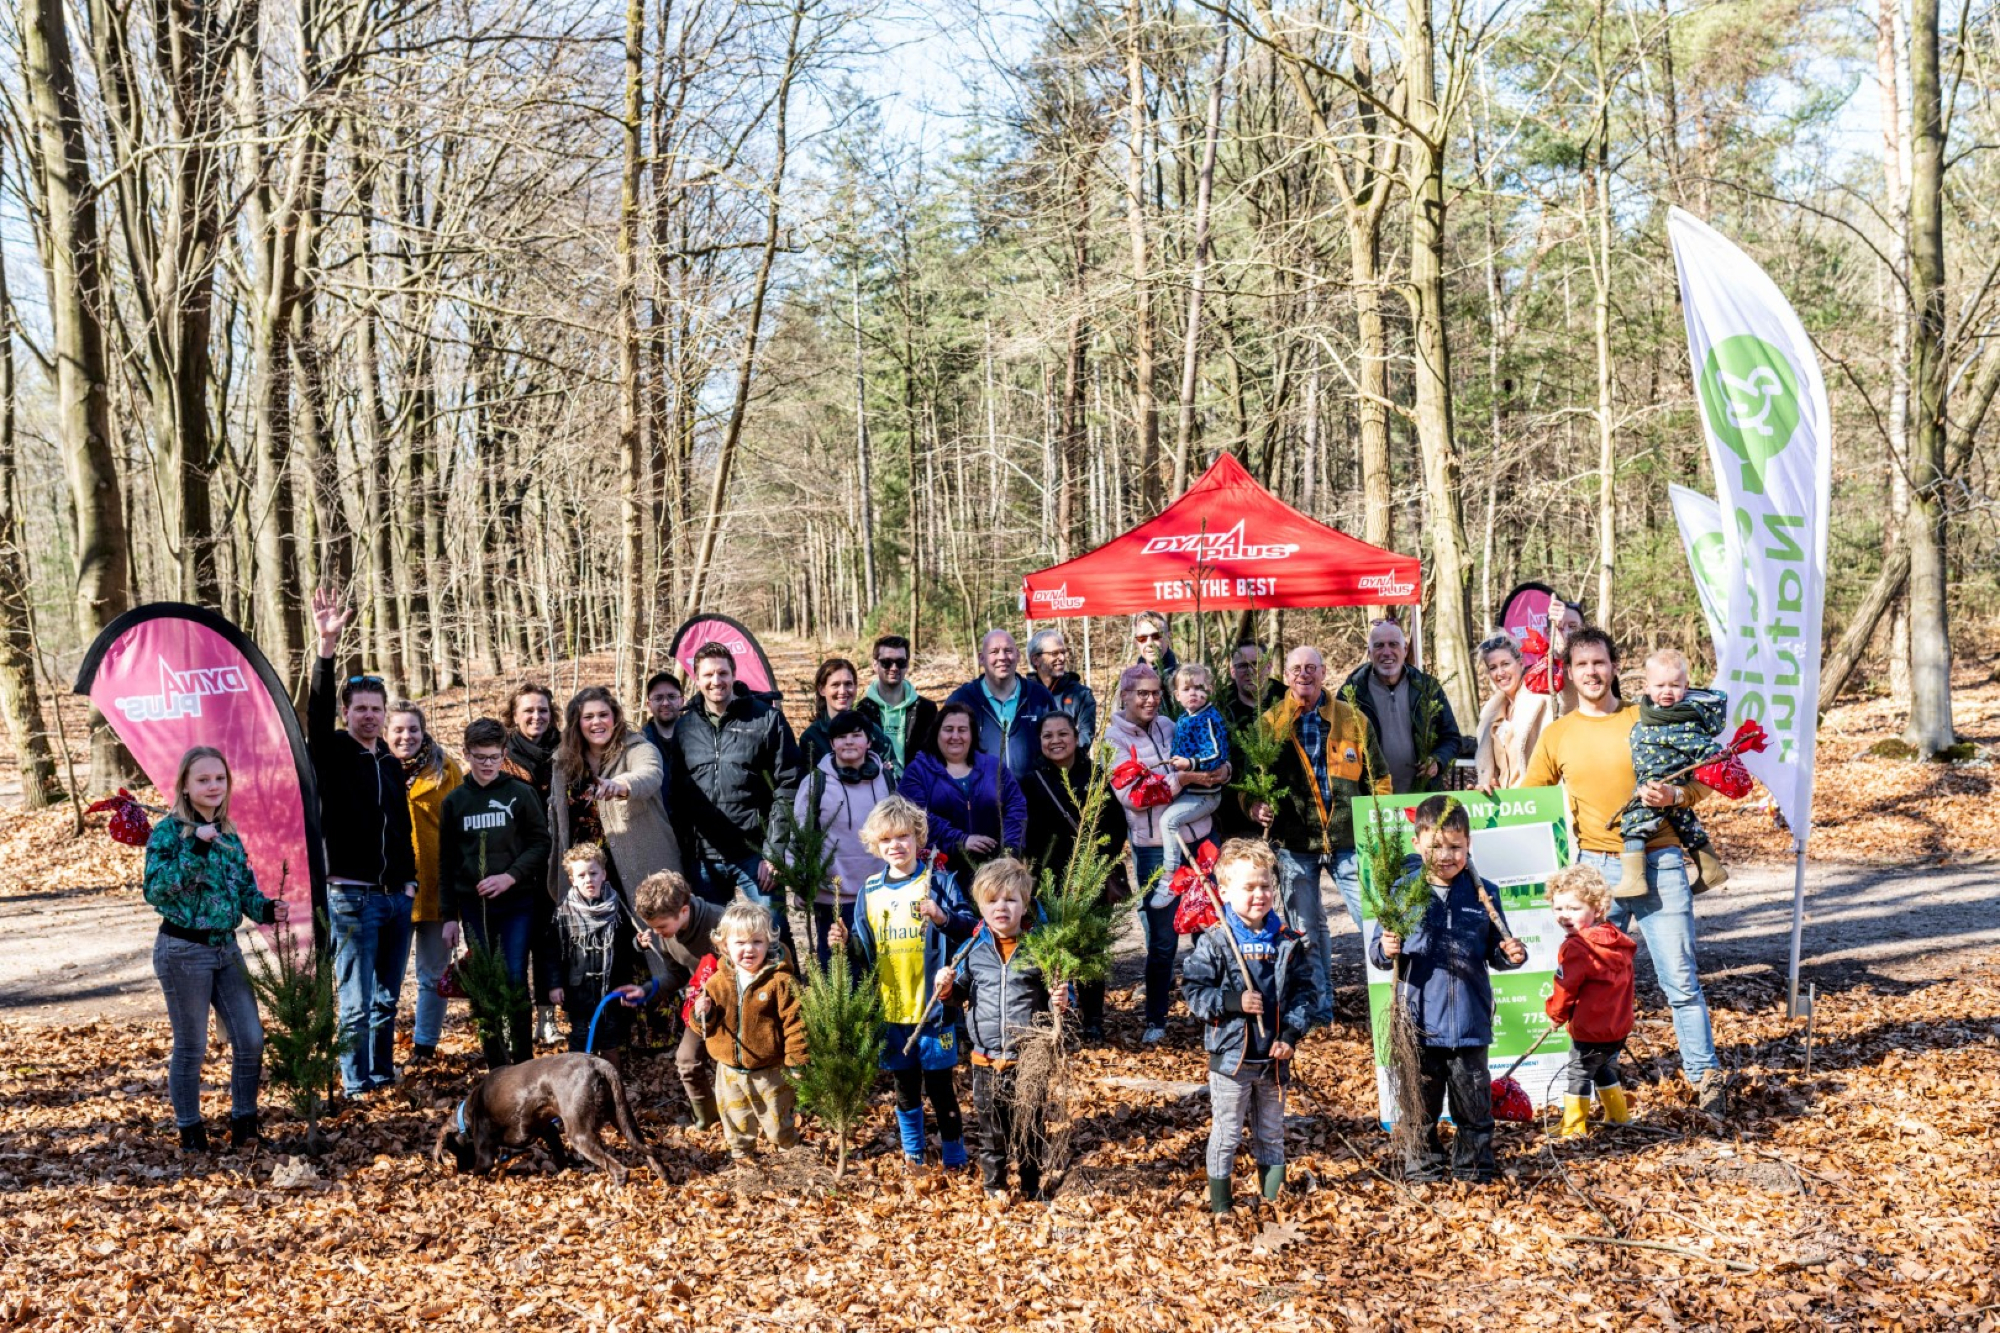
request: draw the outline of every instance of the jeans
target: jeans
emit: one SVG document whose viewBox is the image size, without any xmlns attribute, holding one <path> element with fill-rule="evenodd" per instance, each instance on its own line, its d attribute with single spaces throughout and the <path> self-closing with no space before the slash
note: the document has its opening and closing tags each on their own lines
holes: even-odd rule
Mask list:
<svg viewBox="0 0 2000 1333">
<path fill-rule="evenodd" d="M 504 962 L 510 979 L 520 988 L 522 1003 L 502 1019 L 505 1037 L 496 1036 L 481 1042 L 489 1064 L 495 1067 L 508 1063 L 520 1063 L 531 1057 L 532 996 L 528 993 L 528 952 L 538 921 L 532 905 L 525 904 L 504 909 L 466 910 L 462 923 L 470 945 L 479 944 L 498 951 Z"/>
<path fill-rule="evenodd" d="M 416 1047 L 435 1048 L 439 1041 L 447 1009 L 445 997 L 439 993 L 438 985 L 451 958 L 452 948 L 446 944 L 444 934 L 446 922 L 416 922 L 412 929 L 412 956 L 417 988 L 413 1040 Z"/>
<path fill-rule="evenodd" d="M 1629 934 L 1635 920 L 1660 987 L 1669 1002 L 1685 1077 L 1694 1084 L 1717 1065 L 1708 1008 L 1698 975 L 1693 904 L 1682 848 L 1670 846 L 1647 853 L 1647 893 L 1613 900 L 1609 921 Z M 1619 854 L 1583 851 L 1580 860 L 1599 869 L 1608 883 L 1616 887 L 1623 876 Z"/>
<path fill-rule="evenodd" d="M 1250 1133 L 1253 1160 L 1260 1166 L 1281 1166 L 1285 1163 L 1284 1138 L 1283 1092 L 1278 1082 L 1275 1061 L 1246 1062 L 1246 1073 L 1239 1074 L 1210 1070 L 1211 1129 L 1206 1152 L 1206 1172 L 1211 1179 L 1229 1179 L 1247 1127 Z"/>
<path fill-rule="evenodd" d="M 340 1061 L 344 1091 L 350 1097 L 394 1083 L 393 1046 L 397 1005 L 410 953 L 412 898 L 399 890 L 386 891 L 335 884 L 328 887 L 328 905 L 334 937 L 334 959 L 340 1031 L 348 1046 Z"/>
<path fill-rule="evenodd" d="M 1146 893 L 1139 909 L 1146 949 L 1144 972 L 1144 1022 L 1147 1027 L 1164 1027 L 1173 998 L 1174 970 L 1180 938 L 1174 927 L 1177 900 L 1164 894 L 1165 883 L 1164 878 L 1154 891 Z M 1135 846 L 1131 848 L 1136 870 L 1135 883 L 1144 886 L 1162 866 L 1164 855 L 1162 847 Z M 1165 905 L 1154 905 L 1163 896 Z"/>
<path fill-rule="evenodd" d="M 1315 1026 L 1330 1026 L 1334 1017 L 1331 975 L 1331 934 L 1321 890 L 1322 868 L 1331 873 L 1358 927 L 1360 915 L 1358 864 L 1354 850 L 1336 851 L 1331 857 L 1281 850 L 1278 854 L 1283 894 L 1283 913 L 1287 924 L 1306 935 L 1316 996 L 1310 1022 Z"/>
<path fill-rule="evenodd" d="M 177 1127 L 184 1128 L 201 1123 L 200 1074 L 208 1042 L 208 1012 L 213 1007 L 231 1048 L 231 1117 L 256 1114 L 264 1039 L 255 998 L 240 949 L 233 936 L 220 946 L 199 944 L 160 933 L 153 949 L 153 965 L 165 997 L 172 1030 L 172 1049 L 169 1065 L 169 1092 Z"/>
<path fill-rule="evenodd" d="M 1188 827 L 1209 819 L 1218 808 L 1221 798 L 1220 789 L 1192 788 L 1180 794 L 1160 811 L 1159 826 L 1164 857 L 1163 866 L 1164 877 L 1170 882 L 1183 857 L 1182 840 Z M 1198 841 L 1188 836 L 1186 845 L 1198 847 Z"/>
<path fill-rule="evenodd" d="M 752 855 L 739 861 L 706 860 L 699 862 L 699 874 L 694 887 L 701 896 L 712 902 L 727 905 L 740 893 L 743 898 L 760 905 L 769 905 L 771 899 L 758 885 L 757 870 L 761 857 Z"/>
<path fill-rule="evenodd" d="M 1025 1126 L 1017 1136 L 1016 1118 L 1024 1113 L 1018 1104 L 1017 1069 L 975 1064 L 971 1067 L 971 1089 L 979 1133 L 978 1156 L 985 1190 L 1006 1190 L 1010 1161 L 1016 1162 L 1021 1193 L 1025 1198 L 1034 1199 L 1040 1195 L 1044 1131 L 1039 1119 L 1030 1132 Z"/>
</svg>

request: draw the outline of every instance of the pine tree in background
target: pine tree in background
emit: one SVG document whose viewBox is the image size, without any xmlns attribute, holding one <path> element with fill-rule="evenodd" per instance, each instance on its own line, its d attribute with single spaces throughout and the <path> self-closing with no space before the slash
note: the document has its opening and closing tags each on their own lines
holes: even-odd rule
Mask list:
<svg viewBox="0 0 2000 1333">
<path fill-rule="evenodd" d="M 856 980 L 845 950 L 835 950 L 825 966 L 820 965 L 812 951 L 806 949 L 801 1009 L 809 1055 L 808 1063 L 793 1075 L 799 1106 L 833 1131 L 837 1142 L 836 1179 L 844 1175 L 852 1129 L 866 1116 L 883 1046 L 880 997 L 873 970 Z"/>
<path fill-rule="evenodd" d="M 265 1065 L 272 1087 L 283 1090 L 287 1106 L 306 1123 L 305 1152 L 316 1157 L 326 1148 L 319 1130 L 319 1119 L 348 1041 L 340 1032 L 331 953 L 300 944 L 295 931 L 280 927 L 269 947 L 254 952 L 249 979 L 264 1011 Z M 322 933 L 331 929 L 323 913 L 317 919 Z"/>
<path fill-rule="evenodd" d="M 800 919 L 810 926 L 817 897 L 824 888 L 833 887 L 836 904 L 839 898 L 839 888 L 834 875 L 836 864 L 834 840 L 820 821 L 817 779 L 823 776 L 816 770 L 806 779 L 813 789 L 808 820 L 791 822 L 783 837 L 773 876 L 781 909 L 789 910 L 790 903 L 797 903 Z"/>
</svg>

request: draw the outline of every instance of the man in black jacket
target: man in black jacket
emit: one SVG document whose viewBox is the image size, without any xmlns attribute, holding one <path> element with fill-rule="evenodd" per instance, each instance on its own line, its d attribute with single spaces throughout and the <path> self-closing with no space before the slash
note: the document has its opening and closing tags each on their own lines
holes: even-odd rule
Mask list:
<svg viewBox="0 0 2000 1333">
<path fill-rule="evenodd" d="M 341 1059 L 342 1083 L 349 1098 L 393 1084 L 396 1076 L 392 1061 L 397 1005 L 410 953 L 412 904 L 418 889 L 410 811 L 402 765 L 381 738 L 387 707 L 386 683 L 377 676 L 355 676 L 337 684 L 334 658 L 341 635 L 356 613 L 329 590 L 315 590 L 311 607 L 319 641 L 308 701 L 308 741 L 320 802 L 340 1030 L 348 1045 Z M 336 693 L 348 724 L 344 730 L 335 726 Z"/>
<path fill-rule="evenodd" d="M 855 707 L 888 735 L 894 755 L 888 756 L 898 773 L 907 767 L 912 757 L 927 744 L 936 724 L 937 704 L 919 694 L 909 679 L 913 653 L 908 639 L 899 635 L 885 635 L 876 640 L 873 651 L 875 677 Z"/>
<path fill-rule="evenodd" d="M 802 756 L 780 712 L 735 688 L 735 660 L 727 646 L 712 642 L 698 648 L 693 667 L 696 692 L 679 719 L 669 754 L 669 810 L 698 893 L 711 902 L 727 903 L 739 891 L 752 902 L 768 903 L 774 869 L 788 836 L 792 808 L 804 771 Z"/>
</svg>

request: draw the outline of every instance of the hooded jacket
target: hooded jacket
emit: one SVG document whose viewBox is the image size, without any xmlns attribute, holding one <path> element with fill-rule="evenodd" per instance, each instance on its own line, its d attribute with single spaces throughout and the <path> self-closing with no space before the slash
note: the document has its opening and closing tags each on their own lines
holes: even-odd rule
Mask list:
<svg viewBox="0 0 2000 1333">
<path fill-rule="evenodd" d="M 1017 852 L 1025 843 L 1027 804 L 1016 779 L 991 755 L 975 752 L 967 756 L 973 772 L 969 797 L 936 755 L 925 750 L 914 756 L 898 785 L 898 793 L 926 810 L 929 817 L 929 846 L 952 857 L 955 870 L 969 872 L 969 859 L 963 848 L 966 837 L 980 834 L 995 839 L 1001 848 Z"/>
<path fill-rule="evenodd" d="M 531 786 L 503 772 L 487 787 L 468 779 L 443 800 L 439 826 L 440 908 L 442 919 L 464 919 L 465 913 L 478 913 L 482 901 L 474 889 L 482 877 L 480 861 L 484 847 L 484 875 L 512 874 L 515 885 L 489 901 L 493 909 L 508 912 L 528 910 L 545 890 L 545 869 L 551 848 L 545 815 Z"/>
<path fill-rule="evenodd" d="M 974 1062 L 1004 1066 L 1017 1059 L 1016 1043 L 1033 1025 L 1035 1016 L 1050 1010 L 1050 996 L 1045 977 L 1021 945 L 1022 936 L 1016 936 L 1011 956 L 1003 958 L 998 942 L 990 930 L 981 931 L 958 970 L 950 998 L 964 1008 Z"/>
<path fill-rule="evenodd" d="M 1446 1047 L 1490 1046 L 1494 1007 L 1490 970 L 1515 970 L 1501 951 L 1504 936 L 1489 917 L 1478 895 L 1479 882 L 1468 868 L 1457 874 L 1441 900 L 1434 890 L 1421 927 L 1401 944 L 1406 961 L 1403 994 L 1419 1029 L 1423 1045 Z M 1368 947 L 1369 960 L 1376 968 L 1393 972 L 1395 963 L 1382 952 L 1382 928 L 1379 921 L 1372 924 Z M 1488 881 L 1484 885 L 1499 912 L 1500 891 Z"/>
<path fill-rule="evenodd" d="M 779 711 L 741 692 L 715 717 L 705 697 L 696 693 L 676 724 L 669 782 L 669 803 L 677 832 L 690 857 L 732 863 L 758 858 L 777 863 L 787 839 L 790 816 L 805 769 L 800 751 Z"/>
<path fill-rule="evenodd" d="M 813 722 L 800 736 L 798 742 L 804 768 L 809 772 L 832 753 L 831 739 L 827 731 L 832 719 L 822 704 L 815 714 Z M 894 780 L 898 766 L 890 739 L 877 720 L 862 712 L 870 751 Z"/>
<path fill-rule="evenodd" d="M 1204 1023 L 1204 1046 L 1208 1053 L 1210 1071 L 1237 1075 L 1251 1059 L 1267 1059 L 1271 1042 L 1257 1033 L 1258 1018 L 1242 1010 L 1243 979 L 1226 935 L 1234 923 L 1233 914 L 1201 935 L 1182 969 L 1182 994 L 1192 1015 Z M 1266 1032 L 1275 1032 L 1275 1039 L 1295 1046 L 1308 1031 L 1316 994 L 1308 942 L 1303 934 L 1279 922 L 1269 984 L 1256 987 L 1264 1001 Z"/>
<path fill-rule="evenodd" d="M 1378 795 L 1391 795 L 1392 784 L 1374 734 L 1363 713 L 1323 692 L 1316 710 L 1325 723 L 1324 761 L 1331 789 L 1330 799 L 1319 800 L 1317 778 L 1298 739 L 1297 721 L 1302 708 L 1289 691 L 1264 714 L 1266 725 L 1285 742 L 1273 771 L 1284 796 L 1278 802 L 1270 832 L 1271 842 L 1286 850 L 1311 856 L 1354 849 L 1351 800 L 1368 793 L 1367 772 L 1378 774 L 1373 790 Z"/>
<path fill-rule="evenodd" d="M 1559 950 L 1553 992 L 1545 1002 L 1545 1012 L 1552 1022 L 1568 1021 L 1571 1040 L 1589 1043 L 1612 1043 L 1625 1041 L 1634 1025 L 1634 969 L 1635 941 L 1609 922 L 1599 922 L 1565 939 Z"/>
<path fill-rule="evenodd" d="M 1430 778 L 1416 778 L 1411 790 L 1422 792 L 1446 790 L 1451 765 L 1463 749 L 1463 738 L 1439 679 L 1406 664 L 1403 675 L 1408 687 L 1414 749 L 1420 767 L 1425 758 L 1437 763 L 1439 771 Z M 1347 677 L 1338 691 L 1341 702 L 1358 708 L 1366 716 L 1372 733 L 1380 739 L 1381 725 L 1367 680 L 1374 668 L 1366 662 Z"/>
<path fill-rule="evenodd" d="M 931 867 L 927 897 L 940 908 L 948 920 L 942 928 L 923 924 L 923 979 L 926 986 L 949 961 L 956 948 L 983 926 L 981 921 L 964 896 L 950 870 Z M 880 888 L 888 881 L 886 868 L 870 878 L 855 905 L 847 949 L 859 975 L 875 969 L 879 947 L 865 902 L 870 892 Z M 930 1026 L 941 1029 L 955 1025 L 957 1001 L 947 998 L 939 1013 L 933 1015 Z M 920 858 L 919 867 L 927 863 Z"/>
<path fill-rule="evenodd" d="M 746 988 L 740 989 L 737 967 L 727 958 L 718 958 L 718 967 L 702 988 L 712 1007 L 696 1018 L 697 1030 L 702 1034 L 708 1055 L 719 1064 L 742 1070 L 763 1070 L 781 1065 L 794 1068 L 806 1064 L 808 1054 L 797 980 L 782 952 L 774 946 Z"/>
<path fill-rule="evenodd" d="M 928 745 L 935 729 L 938 707 L 936 703 L 915 692 L 914 686 L 905 684 L 906 698 L 910 700 L 903 709 L 893 710 L 893 715 L 902 718 L 902 735 L 890 737 L 891 747 L 886 756 L 892 759 L 899 768 L 906 765 L 916 752 Z M 856 704 L 856 709 L 873 722 L 888 736 L 892 711 L 883 704 L 877 691 L 877 682 L 871 682 Z"/>
<path fill-rule="evenodd" d="M 840 880 L 839 902 L 851 903 L 882 863 L 861 843 L 860 828 L 876 805 L 896 792 L 888 773 L 873 753 L 858 770 L 839 769 L 829 754 L 819 760 L 805 781 L 801 782 L 792 813 L 796 828 L 813 823 L 827 832 L 827 849 L 834 858 L 834 873 Z M 830 906 L 836 902 L 833 884 L 822 885 L 815 901 Z"/>
<path fill-rule="evenodd" d="M 400 761 L 380 739 L 372 752 L 334 722 L 339 687 L 334 659 L 322 657 L 315 660 L 308 700 L 308 745 L 321 807 L 321 830 L 328 878 L 395 888 L 418 882 L 407 789 Z"/>
<path fill-rule="evenodd" d="M 1055 708 L 1055 700 L 1032 674 L 1017 676 L 1017 700 L 1012 726 L 1004 727 L 983 686 L 983 676 L 977 677 L 956 689 L 947 702 L 970 706 L 979 723 L 975 737 L 975 746 L 981 752 L 996 757 L 1011 775 L 1025 774 L 1039 753 L 1038 730 L 1040 719 Z"/>
</svg>

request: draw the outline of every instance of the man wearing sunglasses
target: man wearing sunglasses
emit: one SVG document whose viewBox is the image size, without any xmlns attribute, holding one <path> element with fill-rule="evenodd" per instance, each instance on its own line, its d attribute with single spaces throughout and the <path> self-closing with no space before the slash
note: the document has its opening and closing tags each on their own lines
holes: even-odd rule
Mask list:
<svg viewBox="0 0 2000 1333">
<path fill-rule="evenodd" d="M 1163 693 L 1162 714 L 1176 720 L 1182 711 L 1176 699 L 1175 678 L 1179 664 L 1177 656 L 1171 646 L 1167 615 L 1159 612 L 1142 612 L 1132 618 L 1132 634 L 1137 655 L 1134 664 L 1151 666 L 1161 679 Z"/>
<path fill-rule="evenodd" d="M 308 746 L 319 792 L 340 1030 L 348 1045 L 340 1060 L 344 1091 L 351 1098 L 392 1085 L 396 1077 L 392 1059 L 397 1006 L 410 953 L 413 901 L 418 888 L 411 819 L 402 763 L 383 740 L 388 690 L 381 677 L 362 675 L 336 683 L 335 657 L 341 635 L 356 614 L 331 590 L 314 591 L 311 608 L 319 645 L 308 698 Z M 347 725 L 336 728 L 336 693 Z"/>
<path fill-rule="evenodd" d="M 936 724 L 937 704 L 919 694 L 908 678 L 911 664 L 911 650 L 908 639 L 899 635 L 882 635 L 872 649 L 875 675 L 856 707 L 875 722 L 890 739 L 897 772 L 904 771 L 911 756 L 924 746 Z"/>
</svg>

